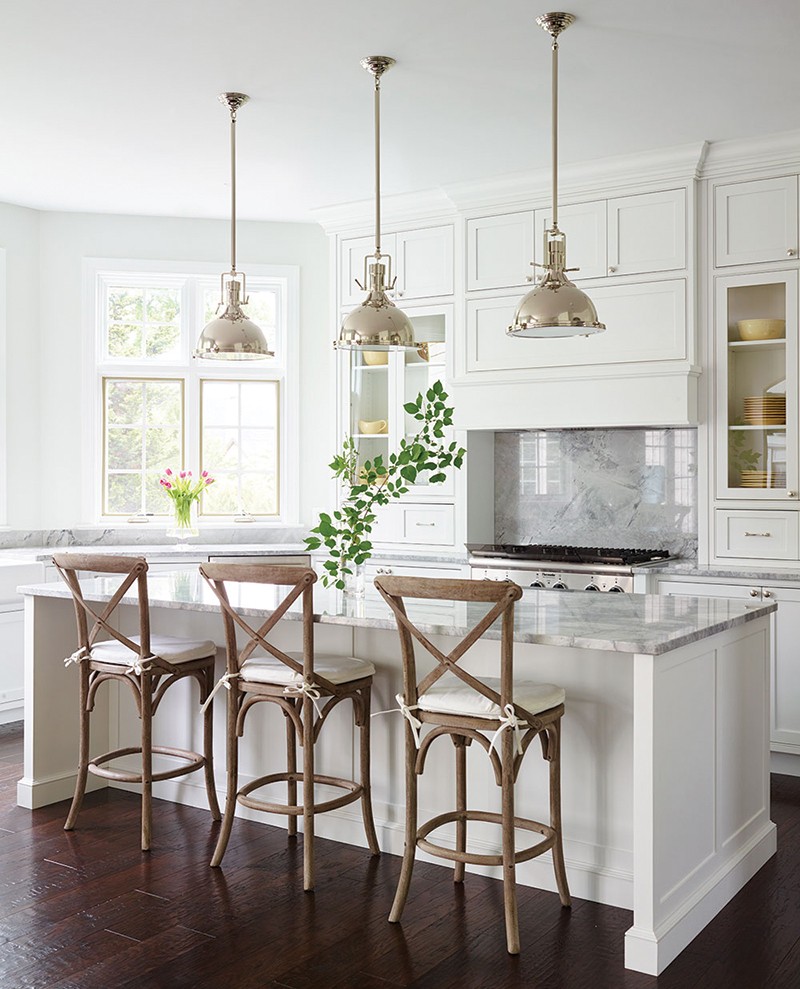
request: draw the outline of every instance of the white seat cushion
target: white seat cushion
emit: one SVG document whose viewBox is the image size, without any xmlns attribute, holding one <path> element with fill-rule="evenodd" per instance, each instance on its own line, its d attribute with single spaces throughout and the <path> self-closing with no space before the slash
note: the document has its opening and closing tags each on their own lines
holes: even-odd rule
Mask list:
<svg viewBox="0 0 800 989">
<path fill-rule="evenodd" d="M 335 684 L 348 682 L 375 675 L 375 666 L 370 662 L 359 658 L 315 654 L 314 671 L 326 679 Z M 302 676 L 278 660 L 266 655 L 256 654 L 245 661 L 241 668 L 242 678 L 248 681 L 281 685 L 290 685 L 302 682 Z M 303 661 L 303 654 L 299 652 L 288 652 L 287 655 L 302 665 Z"/>
<path fill-rule="evenodd" d="M 425 712 L 501 719 L 500 707 L 465 683 L 453 673 L 447 673 L 418 698 L 418 707 Z M 514 681 L 514 702 L 534 715 L 562 704 L 565 699 L 565 689 L 551 684 L 543 684 L 526 681 Z M 500 693 L 500 678 L 481 677 L 481 682 L 495 692 Z"/>
<path fill-rule="evenodd" d="M 188 639 L 159 635 L 151 635 L 151 653 L 175 665 L 216 655 L 216 644 L 210 640 Z M 91 649 L 91 659 L 98 661 L 118 665 L 131 666 L 138 655 L 129 649 L 122 643 L 114 639 L 95 643 Z M 132 642 L 139 644 L 139 636 L 129 636 Z"/>
</svg>

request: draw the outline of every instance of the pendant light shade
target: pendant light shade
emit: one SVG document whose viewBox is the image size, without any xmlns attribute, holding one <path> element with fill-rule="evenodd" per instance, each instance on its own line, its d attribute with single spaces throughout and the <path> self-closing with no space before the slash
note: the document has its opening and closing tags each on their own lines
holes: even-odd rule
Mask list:
<svg viewBox="0 0 800 989">
<path fill-rule="evenodd" d="M 335 345 L 338 349 L 361 349 L 375 351 L 416 349 L 413 326 L 407 315 L 388 298 L 387 291 L 394 288 L 391 257 L 381 252 L 380 157 L 380 82 L 382 74 L 396 62 L 393 58 L 386 56 L 369 56 L 361 61 L 361 65 L 374 76 L 375 166 L 375 252 L 365 258 L 363 282 L 355 283 L 368 294 L 363 303 L 345 317 Z"/>
<path fill-rule="evenodd" d="M 537 23 L 552 36 L 552 224 L 544 233 L 543 273 L 537 285 L 521 300 L 507 334 L 513 337 L 551 338 L 594 334 L 605 330 L 589 297 L 568 278 L 566 272 L 576 270 L 566 268 L 566 236 L 558 227 L 558 35 L 574 21 L 573 15 L 563 12 L 553 12 L 537 17 Z"/>
<path fill-rule="evenodd" d="M 230 139 L 231 143 L 231 270 L 221 276 L 221 296 L 216 316 L 205 326 L 198 341 L 194 357 L 217 360 L 252 360 L 273 357 L 274 353 L 270 351 L 263 332 L 258 325 L 248 318 L 241 307 L 248 304 L 245 274 L 236 271 L 236 117 L 238 109 L 250 98 L 242 93 L 222 93 L 218 99 L 228 107 L 231 115 Z"/>
</svg>

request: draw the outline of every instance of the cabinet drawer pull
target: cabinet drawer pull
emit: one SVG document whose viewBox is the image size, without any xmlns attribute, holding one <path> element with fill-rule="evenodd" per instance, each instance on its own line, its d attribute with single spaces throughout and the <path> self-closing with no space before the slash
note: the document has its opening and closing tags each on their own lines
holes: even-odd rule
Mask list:
<svg viewBox="0 0 800 989">
<path fill-rule="evenodd" d="M 796 256 L 797 252 L 797 250 L 793 248 L 788 248 L 790 249 L 787 249 L 786 253 L 788 257 L 792 257 Z"/>
<path fill-rule="evenodd" d="M 749 592 L 750 596 L 755 598 L 760 597 L 760 593 L 759 589 L 755 588 L 751 588 Z"/>
<path fill-rule="evenodd" d="M 771 537 L 771 532 L 768 531 L 764 532 L 755 532 L 745 531 L 744 534 L 745 537 Z"/>
<path fill-rule="evenodd" d="M 773 592 L 770 590 L 766 590 L 766 588 L 763 592 L 763 597 L 768 599 L 773 597 Z"/>
<path fill-rule="evenodd" d="M 436 523 L 434 522 L 427 522 L 417 521 L 414 525 L 421 527 L 435 527 Z"/>
<path fill-rule="evenodd" d="M 379 575 L 392 575 L 392 569 L 390 568 L 378 567 L 376 573 Z"/>
</svg>

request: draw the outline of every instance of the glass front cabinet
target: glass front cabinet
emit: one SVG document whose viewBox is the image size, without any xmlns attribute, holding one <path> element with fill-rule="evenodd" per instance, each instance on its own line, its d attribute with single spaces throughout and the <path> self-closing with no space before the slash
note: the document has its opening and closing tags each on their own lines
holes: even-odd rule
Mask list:
<svg viewBox="0 0 800 989">
<path fill-rule="evenodd" d="M 797 502 L 798 481 L 798 276 L 796 270 L 753 275 L 725 276 L 716 279 L 717 371 L 716 407 L 717 435 L 717 498 L 760 502 Z"/>
</svg>

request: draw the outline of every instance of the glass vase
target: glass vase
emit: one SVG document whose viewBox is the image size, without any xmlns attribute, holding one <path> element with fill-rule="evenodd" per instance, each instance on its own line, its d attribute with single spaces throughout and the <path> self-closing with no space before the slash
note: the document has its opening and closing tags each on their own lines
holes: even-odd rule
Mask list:
<svg viewBox="0 0 800 989">
<path fill-rule="evenodd" d="M 351 573 L 344 574 L 345 586 L 344 590 L 345 596 L 354 599 L 359 599 L 365 597 L 365 563 L 358 564 L 348 561 L 347 566 Z"/>
<path fill-rule="evenodd" d="M 197 498 L 173 498 L 174 506 L 173 525 L 167 529 L 167 535 L 181 541 L 198 535 L 197 520 Z"/>
</svg>

